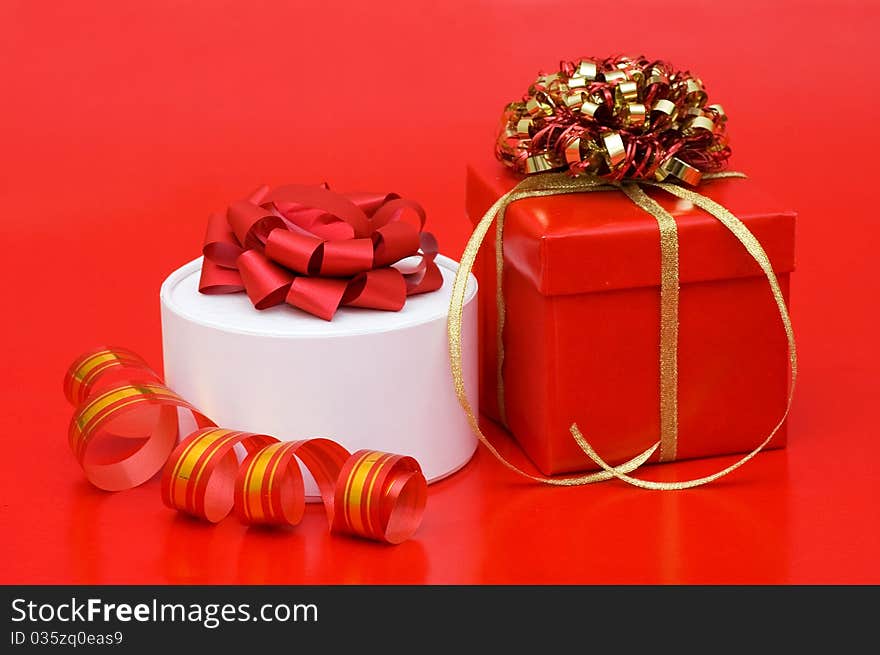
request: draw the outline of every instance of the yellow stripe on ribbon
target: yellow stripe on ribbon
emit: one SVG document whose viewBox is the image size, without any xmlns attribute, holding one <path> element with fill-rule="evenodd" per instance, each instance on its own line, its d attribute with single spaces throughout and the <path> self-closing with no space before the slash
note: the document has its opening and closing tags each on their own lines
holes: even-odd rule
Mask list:
<svg viewBox="0 0 880 655">
<path fill-rule="evenodd" d="M 99 365 L 114 361 L 121 359 L 114 353 L 108 350 L 105 350 L 94 354 L 77 367 L 73 377 L 81 384 Z"/>
<path fill-rule="evenodd" d="M 179 489 L 188 487 L 186 483 L 190 478 L 198 460 L 205 451 L 217 440 L 233 432 L 227 429 L 217 428 L 205 433 L 198 439 L 191 442 L 175 463 L 171 478 L 172 479 L 171 498 L 175 505 L 181 507 L 185 506 L 185 497 L 182 503 L 177 497 Z"/>
<path fill-rule="evenodd" d="M 206 436 L 211 440 L 200 453 L 191 452 L 183 463 L 180 470 L 179 474 L 181 478 L 186 479 L 190 478 L 194 472 L 196 477 L 192 483 L 193 488 L 197 487 L 200 482 L 205 469 L 204 463 L 214 457 L 217 452 L 225 446 L 236 440 L 240 434 L 238 431 L 226 431 L 229 433 L 224 436 L 220 436 L 215 432 Z M 204 455 L 203 463 L 199 466 L 200 455 Z M 184 475 L 184 468 L 188 466 L 188 475 Z M 204 441 L 205 437 L 203 438 L 200 443 Z"/>
<path fill-rule="evenodd" d="M 371 467 L 372 476 L 369 480 L 364 497 L 365 504 L 363 513 L 366 519 L 366 530 L 367 534 L 374 534 L 375 530 L 372 519 L 371 510 L 371 505 L 375 484 L 383 468 L 393 456 L 386 453 L 376 453 L 381 455 Z M 390 485 L 387 491 L 391 491 Z"/>
<path fill-rule="evenodd" d="M 69 402 L 76 406 L 81 405 L 91 394 L 92 386 L 106 374 L 114 370 L 123 371 L 130 376 L 134 375 L 145 381 L 149 378 L 157 379 L 156 374 L 135 354 L 125 350 L 103 347 L 93 352 L 88 353 L 72 364 L 65 375 L 64 384 L 64 392 Z M 126 382 L 132 383 L 136 381 L 130 379 Z"/>
<path fill-rule="evenodd" d="M 156 400 L 178 401 L 187 407 L 188 404 L 166 388 L 158 385 L 144 384 L 136 384 L 112 389 L 94 398 L 76 414 L 71 425 L 70 438 L 70 445 L 77 458 L 81 456 L 86 445 L 92 437 L 100 423 L 127 407 Z M 111 406 L 113 411 L 106 412 Z"/>
<path fill-rule="evenodd" d="M 366 533 L 360 510 L 364 497 L 364 488 L 366 479 L 372 468 L 378 461 L 387 456 L 381 452 L 369 451 L 364 454 L 353 469 L 346 486 L 345 503 L 344 512 L 348 522 L 357 533 Z"/>
<path fill-rule="evenodd" d="M 277 453 L 289 449 L 290 443 L 278 442 L 266 447 L 259 451 L 249 467 L 245 484 L 247 513 L 250 518 L 257 520 L 265 518 L 265 513 L 262 506 L 263 488 L 269 489 L 273 488 L 279 466 L 288 460 L 282 455 L 277 458 L 267 476 L 266 473 L 270 462 Z M 271 512 L 274 513 L 275 509 L 272 505 L 272 498 L 270 494 L 268 500 Z"/>
<path fill-rule="evenodd" d="M 109 391 L 97 397 L 84 408 L 76 417 L 76 424 L 81 432 L 86 432 L 89 426 L 95 418 L 111 405 L 116 402 L 129 398 L 137 397 L 139 401 L 143 400 L 143 396 L 153 392 L 140 386 L 131 385 Z"/>
</svg>

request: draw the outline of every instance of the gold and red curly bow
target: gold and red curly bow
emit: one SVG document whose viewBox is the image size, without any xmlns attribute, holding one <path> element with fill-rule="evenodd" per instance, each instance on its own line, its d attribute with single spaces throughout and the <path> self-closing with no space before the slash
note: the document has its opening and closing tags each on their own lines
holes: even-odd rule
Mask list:
<svg viewBox="0 0 880 655">
<path fill-rule="evenodd" d="M 103 490 L 118 491 L 140 485 L 162 470 L 161 491 L 166 506 L 216 524 L 232 511 L 246 524 L 298 525 L 306 506 L 303 477 L 297 460 L 304 465 L 316 480 L 332 531 L 395 544 L 410 538 L 421 522 L 427 495 L 427 485 L 417 461 L 410 457 L 362 449 L 352 454 L 333 440 L 320 438 L 284 443 L 270 436 L 219 428 L 199 410 L 165 386 L 160 377 L 136 354 L 125 349 L 102 347 L 79 356 L 65 374 L 64 389 L 67 399 L 76 407 L 69 429 L 69 445 L 90 482 Z M 197 428 L 178 444 L 178 409 L 191 414 Z M 240 462 L 236 450 L 246 453 Z"/>
<path fill-rule="evenodd" d="M 205 295 L 246 291 L 256 309 L 265 309 L 284 302 L 330 321 L 341 305 L 392 311 L 402 310 L 407 296 L 436 290 L 442 286 L 442 276 L 435 260 L 438 250 L 435 238 L 424 230 L 425 212 L 419 204 L 394 194 L 357 193 L 337 194 L 326 186 L 285 185 L 272 190 L 263 185 L 248 198 L 231 203 L 225 214 L 213 213 L 209 218 L 203 250 L 204 257 L 199 288 Z M 417 225 L 405 219 L 415 217 Z"/>
</svg>

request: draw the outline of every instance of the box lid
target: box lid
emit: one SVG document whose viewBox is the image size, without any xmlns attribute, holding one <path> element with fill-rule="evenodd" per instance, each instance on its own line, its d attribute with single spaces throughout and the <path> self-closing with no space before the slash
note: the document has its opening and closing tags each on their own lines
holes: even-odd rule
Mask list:
<svg viewBox="0 0 880 655">
<path fill-rule="evenodd" d="M 614 190 L 519 200 L 510 205 L 506 213 L 504 239 L 505 264 L 514 266 L 534 283 L 538 290 L 546 296 L 660 285 L 659 229 L 655 219 L 632 203 L 624 194 Z M 648 193 L 675 217 L 679 232 L 680 281 L 684 283 L 764 275 L 762 271 L 732 233 L 716 219 L 690 203 L 657 189 L 649 189 Z M 778 273 L 794 270 L 794 235 L 796 212 L 784 209 L 750 179 L 720 179 L 702 183 L 697 190 L 729 209 L 748 227 L 763 246 Z M 490 158 L 468 167 L 466 209 L 471 220 L 476 223 L 497 198 L 514 187 L 521 178 L 495 160 Z M 494 229 L 487 235 L 485 247 L 490 248 Z"/>
</svg>

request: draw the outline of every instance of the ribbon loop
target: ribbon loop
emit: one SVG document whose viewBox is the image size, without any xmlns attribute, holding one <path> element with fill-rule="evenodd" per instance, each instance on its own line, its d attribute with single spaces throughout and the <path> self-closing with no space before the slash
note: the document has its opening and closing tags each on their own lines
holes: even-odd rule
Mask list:
<svg viewBox="0 0 880 655">
<path fill-rule="evenodd" d="M 419 204 L 407 199 L 397 198 L 388 201 L 378 208 L 372 216 L 371 221 L 374 229 L 379 229 L 391 223 L 400 221 L 403 214 L 407 209 L 416 215 L 419 224 L 416 231 L 421 232 L 424 228 L 426 220 L 426 215 L 424 210 Z"/>
<path fill-rule="evenodd" d="M 418 464 L 412 458 L 375 451 L 362 450 L 351 455 L 337 443 L 326 439 L 312 439 L 298 442 L 276 442 L 249 455 L 241 465 L 235 487 L 235 509 L 240 519 L 249 524 L 296 525 L 301 519 L 305 502 L 302 475 L 296 460 L 300 460 L 313 476 L 319 487 L 332 532 L 353 535 L 389 543 L 399 543 L 409 538 L 418 527 L 425 506 L 427 486 Z"/>
<path fill-rule="evenodd" d="M 340 305 L 348 287 L 348 281 L 334 278 L 322 278 L 298 277 L 293 281 L 286 299 L 287 303 L 325 320 L 331 320 Z"/>
<path fill-rule="evenodd" d="M 421 234 L 419 230 L 410 224 L 402 222 L 391 222 L 380 227 L 373 233 L 373 241 L 375 249 L 375 266 L 387 266 L 406 258 L 419 250 Z"/>
<path fill-rule="evenodd" d="M 207 295 L 218 294 L 237 293 L 245 290 L 245 286 L 240 273 L 237 269 L 229 268 L 224 267 L 205 257 L 203 261 L 199 285 L 199 291 Z"/>
<path fill-rule="evenodd" d="M 78 358 L 67 371 L 64 382 L 65 395 L 76 408 L 68 429 L 69 446 L 90 482 L 101 489 L 115 491 L 139 485 L 151 478 L 161 469 L 173 448 L 178 436 L 178 408 L 188 410 L 198 426 L 214 425 L 194 407 L 164 386 L 159 378 L 140 357 L 124 349 L 101 347 Z"/>
<path fill-rule="evenodd" d="M 269 236 L 266 244 L 265 253 L 266 257 L 300 275 L 308 275 L 319 269 L 319 251 L 324 243 L 320 238 L 301 230 L 274 230 Z"/>
<path fill-rule="evenodd" d="M 367 271 L 374 267 L 374 251 L 372 238 L 357 238 L 348 240 L 327 241 L 323 245 L 322 257 L 320 265 L 320 275 L 330 277 L 347 277 Z"/>
<path fill-rule="evenodd" d="M 316 438 L 309 440 L 273 444 L 251 455 L 242 462 L 235 488 L 235 510 L 240 519 L 245 523 L 272 525 L 296 525 L 302 517 L 305 503 L 302 473 L 294 457 L 302 461 L 317 483 L 323 502 L 332 523 L 333 506 L 336 483 L 343 466 L 350 455 L 345 449 L 335 442 L 327 439 Z"/>
<path fill-rule="evenodd" d="M 407 286 L 403 275 L 394 268 L 383 268 L 369 271 L 356 277 L 348 286 L 342 299 L 342 304 L 359 307 L 384 309 L 390 311 L 397 311 L 403 307 L 407 293 Z"/>
<path fill-rule="evenodd" d="M 424 479 L 417 463 L 412 458 L 375 451 L 361 450 L 352 455 L 343 467 L 339 477 L 345 484 L 337 484 L 332 525 L 334 531 L 356 535 L 395 544 L 406 540 L 413 532 L 413 524 L 422 515 L 427 497 Z"/>
<path fill-rule="evenodd" d="M 164 469 L 161 484 L 163 502 L 169 507 L 215 524 L 226 517 L 233 508 L 234 500 L 234 489 L 233 482 L 239 469 L 234 447 L 240 443 L 250 456 L 263 448 L 277 442 L 273 437 L 218 428 L 207 428 L 193 433 L 176 447 Z"/>
<path fill-rule="evenodd" d="M 230 226 L 230 222 L 220 213 L 215 212 L 210 215 L 207 226 L 203 254 L 205 258 L 217 266 L 228 268 L 237 268 L 236 261 L 243 250 Z"/>
<path fill-rule="evenodd" d="M 317 209 L 350 225 L 354 232 L 354 238 L 369 236 L 371 229 L 370 223 L 365 212 L 348 198 L 340 194 L 332 192 L 327 188 L 319 186 L 295 185 L 286 185 L 275 189 L 267 195 L 266 202 L 287 202 L 302 208 Z"/>
<path fill-rule="evenodd" d="M 244 249 L 261 249 L 272 230 L 284 227 L 284 221 L 278 216 L 260 206 L 254 204 L 248 200 L 239 200 L 230 205 L 227 212 L 227 219 L 233 234 Z"/>
<path fill-rule="evenodd" d="M 159 382 L 160 378 L 139 355 L 126 349 L 102 347 L 80 356 L 72 363 L 64 377 L 63 389 L 66 399 L 73 405 L 79 405 L 100 390 L 121 382 Z"/>
<path fill-rule="evenodd" d="M 246 250 L 237 260 L 239 271 L 246 291 L 251 301 L 256 309 L 263 309 L 277 305 L 284 301 L 294 277 L 283 268 L 275 264 L 257 250 Z"/>
</svg>

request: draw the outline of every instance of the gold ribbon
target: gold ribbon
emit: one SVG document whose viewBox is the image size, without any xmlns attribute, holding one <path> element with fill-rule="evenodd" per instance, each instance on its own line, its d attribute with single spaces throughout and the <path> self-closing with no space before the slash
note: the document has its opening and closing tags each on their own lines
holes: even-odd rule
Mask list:
<svg viewBox="0 0 880 655">
<path fill-rule="evenodd" d="M 768 256 L 758 241 L 741 221 L 724 207 L 699 193 L 670 183 L 630 180 L 616 184 L 589 176 L 573 177 L 565 173 L 546 173 L 526 178 L 497 200 L 477 224 L 465 248 L 453 285 L 448 324 L 450 362 L 456 394 L 475 434 L 491 453 L 508 468 L 530 479 L 556 485 L 570 486 L 603 481 L 614 477 L 641 488 L 660 490 L 678 490 L 706 484 L 728 474 L 748 461 L 768 444 L 787 418 L 792 404 L 797 374 L 796 346 L 791 322 L 782 292 Z M 493 221 L 497 221 L 496 229 L 497 377 L 498 404 L 502 422 L 506 423 L 503 376 L 505 304 L 503 293 L 503 231 L 505 211 L 510 204 L 520 199 L 620 189 L 634 203 L 657 220 L 660 233 L 661 260 L 659 365 L 660 369 L 660 440 L 649 449 L 618 467 L 608 465 L 582 435 L 576 423 L 572 423 L 570 432 L 581 449 L 602 471 L 581 476 L 561 477 L 535 476 L 520 469 L 505 458 L 489 441 L 479 428 L 478 418 L 467 398 L 462 369 L 462 318 L 467 282 L 480 247 Z M 765 275 L 776 303 L 786 336 L 790 366 L 790 381 L 785 410 L 773 429 L 755 449 L 728 467 L 711 475 L 687 481 L 667 483 L 634 478 L 627 474 L 644 464 L 659 447 L 661 461 L 673 461 L 676 457 L 678 421 L 677 399 L 678 373 L 677 369 L 679 280 L 678 235 L 675 219 L 642 189 L 643 185 L 656 187 L 698 206 L 722 223 L 740 242 L 758 264 Z M 724 177 L 745 177 L 742 173 L 727 172 L 703 176 L 706 180 Z"/>
</svg>

